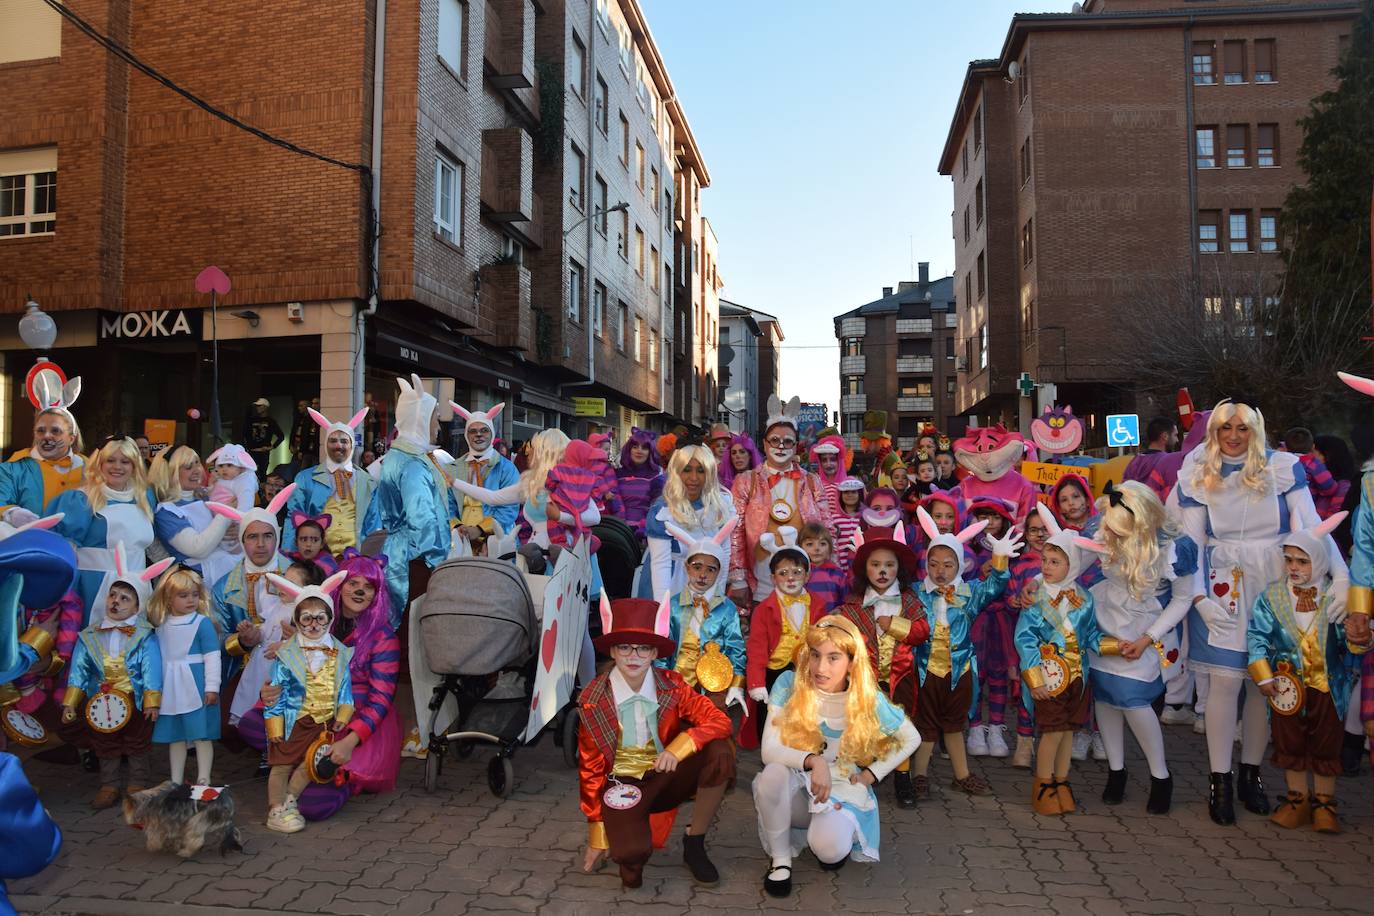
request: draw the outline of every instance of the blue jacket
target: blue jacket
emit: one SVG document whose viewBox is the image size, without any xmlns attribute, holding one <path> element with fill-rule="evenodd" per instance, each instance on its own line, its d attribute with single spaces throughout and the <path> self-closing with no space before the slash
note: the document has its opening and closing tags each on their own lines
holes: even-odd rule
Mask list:
<svg viewBox="0 0 1374 916">
<path fill-rule="evenodd" d="M 720 596 L 709 599 L 709 610 L 702 623 L 700 637 L 700 650 L 704 654 L 707 642 L 716 642 L 720 647 L 721 651 L 731 662 L 735 672 L 735 680 L 731 686 L 743 686 L 746 667 L 746 646 L 742 632 L 738 609 L 730 599 Z M 689 592 L 685 591 L 674 600 L 670 622 L 670 637 L 676 645 L 680 645 L 682 634 L 694 611 L 694 605 Z M 677 659 L 677 651 L 672 656 L 658 659 L 655 664 L 659 667 L 674 671 Z"/>
<path fill-rule="evenodd" d="M 1298 630 L 1292 593 L 1286 579 L 1272 584 L 1257 598 L 1252 611 L 1247 632 L 1248 664 L 1251 675 L 1257 681 L 1271 677 L 1279 662 L 1287 661 L 1297 675 L 1304 673 L 1303 659 L 1297 636 Z M 1325 666 L 1330 695 L 1339 717 L 1344 719 L 1352 687 L 1359 675 L 1360 661 L 1355 656 L 1365 654 L 1370 648 L 1350 645 L 1346 639 L 1344 625 L 1329 622 L 1318 634 L 1319 645 L 1324 651 Z M 1319 613 L 1324 615 L 1331 600 L 1329 589 L 1323 589 L 1318 602 Z"/>
<path fill-rule="evenodd" d="M 211 594 L 211 611 L 217 624 L 222 641 L 222 682 L 226 683 L 241 668 L 241 659 L 247 653 L 238 643 L 237 624 L 249 619 L 247 611 L 247 592 L 244 561 L 240 561 L 232 570 L 214 584 Z M 283 576 L 291 561 L 279 553 L 274 556 L 276 568 L 272 571 Z"/>
<path fill-rule="evenodd" d="M 56 859 L 61 847 L 62 835 L 58 826 L 50 817 L 24 774 L 19 759 L 9 753 L 0 753 L 0 849 L 5 851 L 0 858 L 0 916 L 12 916 L 15 912 L 7 897 L 3 880 L 31 876 L 41 871 Z"/>
<path fill-rule="evenodd" d="M 1362 493 L 1352 524 L 1353 548 L 1350 566 L 1350 577 L 1352 588 L 1357 586 L 1367 590 L 1374 589 L 1374 471 L 1364 473 L 1361 483 Z"/>
<path fill-rule="evenodd" d="M 409 595 L 409 562 L 421 558 L 431 569 L 447 558 L 452 542 L 450 519 L 457 513 L 453 492 L 441 473 L 427 455 L 406 442 L 397 440 L 383 458 L 380 478 L 374 498 L 378 505 L 381 525 L 388 533 L 383 550 L 388 559 L 385 574 L 391 601 L 391 627 L 398 630 Z"/>
<path fill-rule="evenodd" d="M 41 468 L 38 461 L 29 456 L 16 460 L 0 463 L 0 508 L 19 506 L 41 516 L 50 500 L 56 497 L 57 493 L 47 493 Z"/>
<path fill-rule="evenodd" d="M 160 706 L 163 677 L 162 660 L 159 643 L 154 630 L 141 614 L 132 620 L 136 630 L 123 647 L 123 656 L 130 679 L 135 706 L 142 711 L 146 705 Z M 95 626 L 83 629 L 74 647 L 68 678 L 68 689 L 63 701 L 65 705 L 75 706 L 83 696 L 90 697 L 97 693 L 105 678 L 103 663 L 104 654 Z"/>
<path fill-rule="evenodd" d="M 1070 587 L 1081 603 L 1073 608 L 1066 597 L 1064 609 L 1058 611 L 1051 606 L 1048 593 L 1042 584 L 1034 603 L 1020 611 L 1013 637 L 1023 680 L 1028 684 L 1044 683 L 1041 668 L 1041 645 L 1053 645 L 1061 655 L 1067 650 L 1067 641 L 1063 632 L 1053 621 L 1053 617 L 1066 615 L 1073 629 L 1079 654 L 1080 668 L 1077 678 L 1086 679 L 1089 669 L 1088 651 L 1100 654 L 1116 654 L 1114 638 L 1104 637 L 1096 620 L 1094 602 L 1090 593 L 1076 583 Z M 1022 690 L 1023 702 L 1027 709 L 1033 709 L 1033 700 L 1029 690 Z"/>
<path fill-rule="evenodd" d="M 268 740 L 276 737 L 289 738 L 305 701 L 308 667 L 304 651 L 294 636 L 279 649 L 271 670 L 270 685 L 282 688 L 277 700 L 263 711 Z M 336 710 L 333 719 L 345 723 L 352 717 L 353 699 L 349 664 L 353 650 L 331 637 L 331 642 L 337 652 L 335 670 L 335 687 L 334 691 Z M 330 722 L 321 723 L 327 727 Z"/>
<path fill-rule="evenodd" d="M 518 483 L 521 475 L 510 460 L 498 454 L 494 454 L 495 460 L 489 464 L 485 477 L 480 482 L 472 480 L 472 471 L 465 457 L 456 463 L 456 476 L 469 483 L 475 484 L 491 490 L 499 490 Z M 520 506 L 516 504 L 497 506 L 482 504 L 484 515 L 488 516 L 506 532 L 510 533 L 517 527 Z M 456 497 L 456 515 L 461 518 L 463 497 L 460 495 Z"/>
<path fill-rule="evenodd" d="M 318 516 L 325 511 L 326 504 L 334 494 L 335 482 L 331 472 L 322 464 L 302 470 L 294 479 L 296 487 L 286 506 L 286 519 L 283 527 L 282 550 L 288 552 L 295 549 L 295 527 L 292 512 L 301 512 L 311 516 Z M 369 473 L 355 466 L 353 474 L 355 509 L 355 540 L 360 548 L 366 536 L 381 528 L 379 509 L 374 497 L 377 485 Z"/>
<path fill-rule="evenodd" d="M 953 690 L 964 673 L 970 671 L 977 672 L 971 633 L 972 624 L 977 615 L 1004 592 L 1009 578 L 1008 569 L 992 569 L 984 579 L 960 583 L 956 590 L 956 598 L 947 608 L 947 618 L 950 631 L 949 642 L 951 661 L 950 685 Z M 934 637 L 912 647 L 913 657 L 921 685 L 925 683 Z M 933 635 L 936 627 L 935 592 L 924 590 L 924 582 L 913 586 Z"/>
</svg>

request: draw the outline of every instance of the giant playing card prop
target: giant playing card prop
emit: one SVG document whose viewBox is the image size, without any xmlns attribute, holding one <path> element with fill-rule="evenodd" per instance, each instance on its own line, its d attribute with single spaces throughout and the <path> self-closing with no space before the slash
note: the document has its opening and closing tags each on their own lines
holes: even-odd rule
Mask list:
<svg viewBox="0 0 1374 916">
<path fill-rule="evenodd" d="M 542 631 L 537 648 L 536 672 L 529 720 L 524 739 L 530 742 L 570 700 L 586 635 L 590 602 L 591 565 L 588 538 L 581 538 L 576 547 L 562 551 L 544 594 Z"/>
</svg>

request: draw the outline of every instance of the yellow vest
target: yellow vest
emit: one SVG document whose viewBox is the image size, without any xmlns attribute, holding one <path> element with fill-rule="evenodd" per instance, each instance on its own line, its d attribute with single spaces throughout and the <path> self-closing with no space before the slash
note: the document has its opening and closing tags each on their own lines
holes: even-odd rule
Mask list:
<svg viewBox="0 0 1374 916">
<path fill-rule="evenodd" d="M 637 747 L 627 747 L 623 745 L 617 748 L 612 773 L 617 776 L 640 779 L 654 767 L 658 754 L 653 742 Z"/>
<path fill-rule="evenodd" d="M 306 693 L 299 716 L 310 716 L 316 723 L 325 724 L 331 721 L 336 712 L 335 674 L 337 665 L 337 656 L 328 658 L 318 671 L 311 673 L 307 665 Z M 310 650 L 304 650 L 303 654 L 308 655 Z"/>
<path fill-rule="evenodd" d="M 937 623 L 931 638 L 931 648 L 927 666 L 927 673 L 931 676 L 941 677 L 950 676 L 952 669 L 952 662 L 950 648 L 950 632 L 948 624 Z"/>
<path fill-rule="evenodd" d="M 700 644 L 698 636 L 693 632 L 688 625 L 684 624 L 675 664 L 675 670 L 680 674 L 689 686 L 697 687 L 696 667 L 700 656 Z"/>
<path fill-rule="evenodd" d="M 786 604 L 780 596 L 779 601 L 781 624 L 780 637 L 768 661 L 767 666 L 769 670 L 783 670 L 793 663 L 798 646 L 803 642 L 809 627 L 810 610 L 808 596 L 801 596 L 796 603 L 803 603 L 806 609 L 803 614 L 800 629 L 794 628 L 788 615 Z"/>
<path fill-rule="evenodd" d="M 359 546 L 356 541 L 356 503 L 351 495 L 346 498 L 341 498 L 336 493 L 325 503 L 324 512 L 332 517 L 331 523 L 325 534 L 325 544 L 327 552 L 336 557 L 340 557 L 346 548 Z"/>
<path fill-rule="evenodd" d="M 102 664 L 104 681 L 111 684 L 112 688 L 132 695 L 133 689 L 123 654 L 112 656 L 106 653 L 102 645 Z"/>
</svg>

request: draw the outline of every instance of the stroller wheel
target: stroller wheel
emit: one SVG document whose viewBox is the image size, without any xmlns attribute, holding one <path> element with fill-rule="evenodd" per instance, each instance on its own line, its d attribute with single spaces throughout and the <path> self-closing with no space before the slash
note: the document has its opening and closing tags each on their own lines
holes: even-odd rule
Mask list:
<svg viewBox="0 0 1374 916">
<path fill-rule="evenodd" d="M 432 793 L 436 791 L 442 767 L 442 753 L 431 752 L 427 756 L 425 762 L 424 786 L 427 793 Z"/>
<path fill-rule="evenodd" d="M 475 748 L 474 742 L 469 739 L 460 739 L 451 744 L 458 758 L 466 760 L 472 755 Z"/>
<path fill-rule="evenodd" d="M 491 759 L 488 766 L 487 775 L 489 788 L 493 795 L 499 798 L 504 798 L 510 793 L 514 784 L 514 767 L 508 758 L 498 755 Z"/>
<path fill-rule="evenodd" d="M 580 717 L 577 707 L 573 705 L 565 712 L 560 730 L 562 756 L 567 767 L 575 769 L 578 765 L 578 745 L 577 740 Z"/>
</svg>

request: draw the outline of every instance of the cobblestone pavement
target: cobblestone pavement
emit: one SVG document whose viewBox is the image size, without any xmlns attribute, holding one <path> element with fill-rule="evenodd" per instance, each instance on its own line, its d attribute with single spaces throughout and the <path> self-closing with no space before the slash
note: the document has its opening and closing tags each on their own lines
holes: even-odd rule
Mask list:
<svg viewBox="0 0 1374 916">
<path fill-rule="evenodd" d="M 971 798 L 948 791 L 948 763 L 936 759 L 932 773 L 936 796 L 913 812 L 899 811 L 884 784 L 882 862 L 822 874 L 808 852 L 798 862 L 792 898 L 775 902 L 760 890 L 765 863 L 747 785 L 760 766 L 756 752 L 742 755 L 739 788 L 728 796 L 707 845 L 724 876 L 714 888 L 695 887 L 681 860 L 681 829 L 650 863 L 642 889 L 622 893 L 614 867 L 583 875 L 576 865 L 586 829 L 576 804 L 576 778 L 548 737 L 515 757 L 516 785 L 511 797 L 498 801 L 486 790 L 484 750 L 463 762 L 450 757 L 435 795 L 424 793 L 422 764 L 406 760 L 399 792 L 355 799 L 335 818 L 287 838 L 265 830 L 265 784 L 248 781 L 236 790 L 247 853 L 224 858 L 208 853 L 190 861 L 145 852 L 140 834 L 123 825 L 119 814 L 88 809 L 96 778 L 77 769 L 30 762 L 26 768 L 67 835 L 60 859 L 38 877 L 12 882 L 9 890 L 20 913 L 107 913 L 149 916 L 224 913 L 440 914 L 537 913 L 753 913 L 761 909 L 811 913 L 835 912 L 978 914 L 1259 914 L 1374 911 L 1368 887 L 1369 850 L 1374 847 L 1374 785 L 1367 760 L 1361 778 L 1340 781 L 1344 834 L 1332 837 L 1281 829 L 1241 810 L 1237 827 L 1219 828 L 1206 818 L 1205 740 L 1179 727 L 1166 731 L 1176 779 L 1175 810 L 1169 817 L 1148 817 L 1142 812 L 1149 779 L 1142 759 L 1131 757 L 1127 803 L 1114 809 L 1101 803 L 1105 763 L 1074 764 L 1080 812 L 1065 818 L 1040 818 L 1029 810 L 1029 776 L 1001 759 L 974 762 L 997 790 L 993 797 Z M 254 759 L 220 752 L 215 772 L 222 779 L 251 781 Z M 1281 786 L 1281 774 L 1265 767 L 1271 794 Z"/>
</svg>

